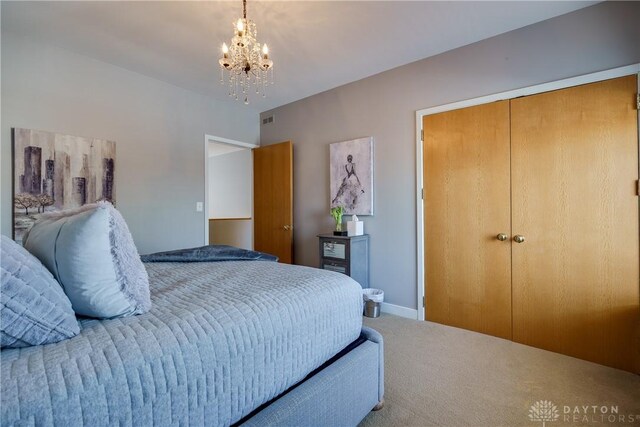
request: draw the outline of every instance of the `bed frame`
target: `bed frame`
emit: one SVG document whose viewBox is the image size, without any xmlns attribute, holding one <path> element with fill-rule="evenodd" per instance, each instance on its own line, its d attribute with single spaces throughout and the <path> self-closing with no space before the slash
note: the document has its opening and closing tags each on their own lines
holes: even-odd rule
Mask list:
<svg viewBox="0 0 640 427">
<path fill-rule="evenodd" d="M 323 426 L 356 426 L 372 410 L 382 409 L 384 392 L 384 371 L 383 338 L 377 331 L 363 326 L 360 338 L 343 353 L 334 358 L 300 382 L 272 401 L 262 406 L 235 425 L 246 427 L 254 426 Z"/>
</svg>

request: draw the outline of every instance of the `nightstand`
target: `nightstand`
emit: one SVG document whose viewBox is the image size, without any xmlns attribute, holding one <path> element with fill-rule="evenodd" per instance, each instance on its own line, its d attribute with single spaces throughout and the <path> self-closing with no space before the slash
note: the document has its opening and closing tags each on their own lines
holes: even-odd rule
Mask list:
<svg viewBox="0 0 640 427">
<path fill-rule="evenodd" d="M 335 236 L 331 234 L 318 234 L 319 242 L 320 268 L 338 272 L 345 274 L 351 277 L 356 281 L 364 288 L 369 288 L 369 234 L 357 236 Z"/>
</svg>

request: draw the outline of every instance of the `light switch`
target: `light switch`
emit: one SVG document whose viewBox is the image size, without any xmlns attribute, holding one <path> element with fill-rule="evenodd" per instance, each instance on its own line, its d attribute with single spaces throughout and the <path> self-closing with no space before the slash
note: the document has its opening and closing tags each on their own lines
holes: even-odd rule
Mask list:
<svg viewBox="0 0 640 427">
<path fill-rule="evenodd" d="M 202 212 L 203 210 L 203 202 L 197 202 L 196 205 L 196 211 L 198 212 Z"/>
</svg>

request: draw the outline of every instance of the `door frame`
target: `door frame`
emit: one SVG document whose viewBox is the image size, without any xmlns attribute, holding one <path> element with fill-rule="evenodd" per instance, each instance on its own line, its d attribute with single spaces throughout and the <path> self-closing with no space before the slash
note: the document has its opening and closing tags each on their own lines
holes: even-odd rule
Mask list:
<svg viewBox="0 0 640 427">
<path fill-rule="evenodd" d="M 424 299 L 425 272 L 424 257 L 424 239 L 423 178 L 423 151 L 422 130 L 423 116 L 504 100 L 546 92 L 630 75 L 637 74 L 640 83 L 640 63 L 569 78 L 553 82 L 545 83 L 485 96 L 455 102 L 422 109 L 416 111 L 416 191 L 415 195 L 416 199 L 417 229 L 417 276 L 416 280 L 417 296 L 417 320 L 425 320 L 426 305 Z"/>
<path fill-rule="evenodd" d="M 220 143 L 250 149 L 258 148 L 260 145 L 230 139 L 211 135 L 205 133 L 203 146 L 204 160 L 204 205 L 203 209 L 204 223 L 204 237 L 203 244 L 208 246 L 209 242 L 209 166 L 209 160 L 208 151 L 210 143 Z"/>
</svg>

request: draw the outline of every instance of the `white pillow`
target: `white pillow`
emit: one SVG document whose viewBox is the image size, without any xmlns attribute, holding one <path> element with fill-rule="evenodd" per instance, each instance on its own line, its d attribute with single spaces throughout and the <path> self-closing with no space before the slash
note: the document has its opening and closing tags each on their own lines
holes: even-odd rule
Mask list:
<svg viewBox="0 0 640 427">
<path fill-rule="evenodd" d="M 47 213 L 42 215 L 29 231 L 23 240 L 24 247 L 39 259 L 49 270 L 63 287 L 76 313 L 85 316 L 100 318 L 109 318 L 139 314 L 148 311 L 151 307 L 148 277 L 127 226 L 120 213 L 109 202 L 99 202 L 70 210 Z"/>
</svg>

